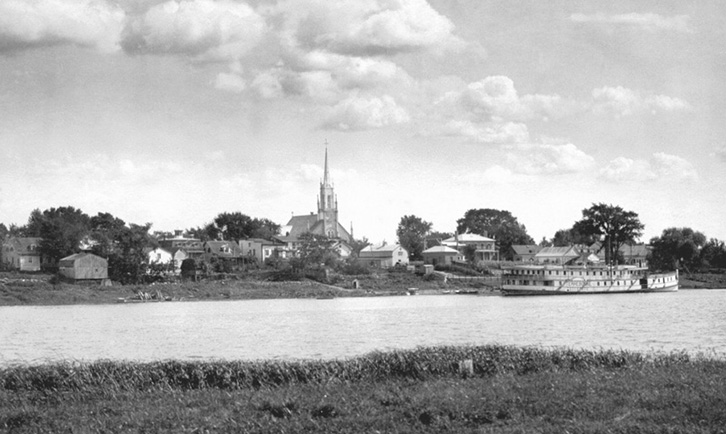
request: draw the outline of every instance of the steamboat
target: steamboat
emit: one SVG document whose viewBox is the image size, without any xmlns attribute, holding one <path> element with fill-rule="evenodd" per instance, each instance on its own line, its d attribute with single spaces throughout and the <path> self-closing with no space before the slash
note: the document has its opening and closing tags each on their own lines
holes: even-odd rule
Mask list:
<svg viewBox="0 0 726 434">
<path fill-rule="evenodd" d="M 604 265 L 580 265 L 576 266 L 544 264 L 540 265 L 518 265 L 503 269 L 501 284 L 502 295 L 550 295 L 573 294 L 626 293 L 657 292 L 670 292 L 678 290 L 678 272 L 656 273 L 650 273 L 647 268 L 629 265 L 608 266 Z"/>
</svg>

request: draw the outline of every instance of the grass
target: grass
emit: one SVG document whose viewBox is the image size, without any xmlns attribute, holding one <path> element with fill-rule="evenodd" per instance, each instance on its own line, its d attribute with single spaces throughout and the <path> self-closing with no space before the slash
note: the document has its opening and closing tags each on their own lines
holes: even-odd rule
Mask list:
<svg viewBox="0 0 726 434">
<path fill-rule="evenodd" d="M 118 299 L 132 297 L 139 291 L 153 294 L 158 290 L 163 296 L 176 300 L 232 300 L 286 298 L 353 297 L 380 295 L 404 295 L 407 288 L 416 287 L 422 290 L 440 293 L 442 289 L 476 287 L 472 284 L 453 282 L 445 285 L 442 281 L 427 281 L 416 275 L 409 273 L 385 273 L 362 276 L 341 276 L 340 281 L 331 285 L 325 285 L 311 280 L 295 281 L 264 281 L 254 275 L 233 276 L 229 279 L 178 283 L 167 283 L 148 285 L 123 285 L 103 286 L 96 284 L 87 284 L 51 283 L 51 274 L 9 273 L 0 273 L 0 306 L 33 305 L 109 304 L 116 303 Z M 360 289 L 353 290 L 353 279 L 359 280 Z"/>
<path fill-rule="evenodd" d="M 505 347 L 493 345 L 477 347 L 439 347 L 371 354 L 353 359 L 325 361 L 195 362 L 164 361 L 140 364 L 103 361 L 88 364 L 66 363 L 52 365 L 8 367 L 0 370 L 0 430 L 23 432 L 505 432 L 700 433 L 723 433 L 726 426 L 726 361 L 688 355 L 684 353 L 645 354 L 623 351 L 596 351 Z M 460 361 L 470 359 L 474 364 L 471 372 L 459 369 Z"/>
</svg>

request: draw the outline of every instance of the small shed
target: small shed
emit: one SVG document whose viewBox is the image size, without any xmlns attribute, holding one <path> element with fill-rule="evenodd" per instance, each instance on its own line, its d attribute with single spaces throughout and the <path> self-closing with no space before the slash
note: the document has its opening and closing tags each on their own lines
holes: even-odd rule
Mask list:
<svg viewBox="0 0 726 434">
<path fill-rule="evenodd" d="M 99 256 L 89 253 L 84 252 L 71 255 L 61 259 L 59 262 L 59 273 L 68 278 L 76 280 L 102 280 L 108 278 L 108 265 L 107 260 Z"/>
<path fill-rule="evenodd" d="M 460 261 L 463 259 L 463 255 L 455 249 L 442 245 L 432 247 L 423 251 L 422 254 L 425 264 L 438 265 L 450 265 L 454 261 Z"/>
</svg>

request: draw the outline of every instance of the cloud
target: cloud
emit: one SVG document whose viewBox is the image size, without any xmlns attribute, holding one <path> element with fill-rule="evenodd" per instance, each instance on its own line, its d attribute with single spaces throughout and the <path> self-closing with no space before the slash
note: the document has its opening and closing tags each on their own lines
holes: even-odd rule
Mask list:
<svg viewBox="0 0 726 434">
<path fill-rule="evenodd" d="M 601 169 L 599 174 L 600 178 L 613 182 L 645 182 L 663 179 L 690 181 L 697 181 L 698 177 L 697 173 L 693 165 L 683 158 L 673 155 L 662 153 L 655 153 L 649 160 L 620 157 L 612 160 L 605 168 Z"/>
<path fill-rule="evenodd" d="M 597 114 L 603 114 L 610 113 L 616 116 L 629 116 L 637 113 L 648 112 L 655 113 L 659 112 L 688 111 L 692 109 L 691 105 L 687 102 L 681 99 L 663 95 L 652 95 L 643 97 L 639 93 L 621 86 L 615 87 L 605 87 L 594 89 L 592 93 L 593 102 L 592 107 L 593 112 Z"/>
<path fill-rule="evenodd" d="M 507 153 L 506 158 L 507 165 L 512 172 L 529 175 L 556 175 L 582 172 L 590 169 L 594 165 L 595 159 L 570 143 L 564 144 L 553 144 L 543 143 L 541 144 L 526 144 L 513 146 L 511 151 Z"/>
<path fill-rule="evenodd" d="M 691 32 L 688 23 L 689 19 L 689 15 L 681 15 L 666 17 L 652 13 L 635 13 L 608 15 L 601 13 L 593 14 L 589 15 L 576 13 L 570 16 L 570 20 L 577 23 L 609 24 L 636 27 L 649 31 L 665 30 L 686 33 Z"/>
<path fill-rule="evenodd" d="M 246 83 L 243 77 L 235 73 L 219 73 L 217 76 L 214 84 L 217 89 L 231 92 L 236 93 L 240 93 L 246 89 Z"/>
<path fill-rule="evenodd" d="M 529 133 L 526 124 L 512 122 L 479 124 L 466 120 L 451 120 L 445 124 L 440 133 L 445 136 L 462 137 L 480 143 L 500 144 L 509 143 L 521 143 L 529 141 Z"/>
<path fill-rule="evenodd" d="M 322 0 L 291 0 L 280 2 L 275 11 L 282 17 L 284 33 L 289 44 L 302 47 L 309 51 L 317 49 L 349 55 L 390 55 L 427 49 L 439 49 L 463 46 L 463 42 L 453 34 L 454 26 L 450 20 L 436 11 L 424 0 L 345 0 L 333 2 Z"/>
<path fill-rule="evenodd" d="M 238 59 L 259 42 L 266 30 L 265 20 L 247 4 L 228 0 L 191 0 L 187 1 L 171 0 L 151 7 L 142 14 L 131 18 L 125 28 L 122 43 L 123 49 L 130 53 L 147 54 L 170 54 L 185 55 L 196 60 L 207 61 L 228 61 Z"/>
<path fill-rule="evenodd" d="M 31 2 L 24 0 L 3 0 L 0 4 L 0 52 L 22 50 L 36 47 L 69 44 L 96 48 L 102 51 L 113 51 L 117 49 L 125 14 L 120 8 L 102 0 L 39 0 Z"/>
<path fill-rule="evenodd" d="M 385 95 L 381 97 L 352 95 L 332 108 L 331 113 L 321 127 L 328 129 L 335 129 L 344 131 L 353 130 L 361 130 L 377 128 L 408 122 L 410 118 L 406 110 L 398 106 L 391 96 Z"/>
<path fill-rule="evenodd" d="M 509 120 L 528 120 L 538 118 L 544 119 L 558 115 L 565 105 L 565 101 L 558 95 L 542 95 L 536 94 L 520 97 L 511 79 L 505 76 L 490 76 L 480 81 L 470 83 L 465 90 L 458 94 L 450 94 L 447 98 L 453 98 L 469 110 L 485 120 L 499 118 Z"/>
<path fill-rule="evenodd" d="M 726 162 L 726 146 L 725 146 L 720 149 L 716 151 L 715 150 L 715 155 L 721 159 L 722 161 Z"/>
</svg>

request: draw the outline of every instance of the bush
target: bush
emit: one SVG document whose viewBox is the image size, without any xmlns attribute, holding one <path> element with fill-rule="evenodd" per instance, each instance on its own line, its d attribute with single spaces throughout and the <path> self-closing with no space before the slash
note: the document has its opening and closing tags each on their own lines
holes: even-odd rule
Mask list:
<svg viewBox="0 0 726 434">
<path fill-rule="evenodd" d="M 341 274 L 348 275 L 367 275 L 371 274 L 370 267 L 365 264 L 358 261 L 351 261 L 344 263 L 340 269 Z"/>
</svg>

